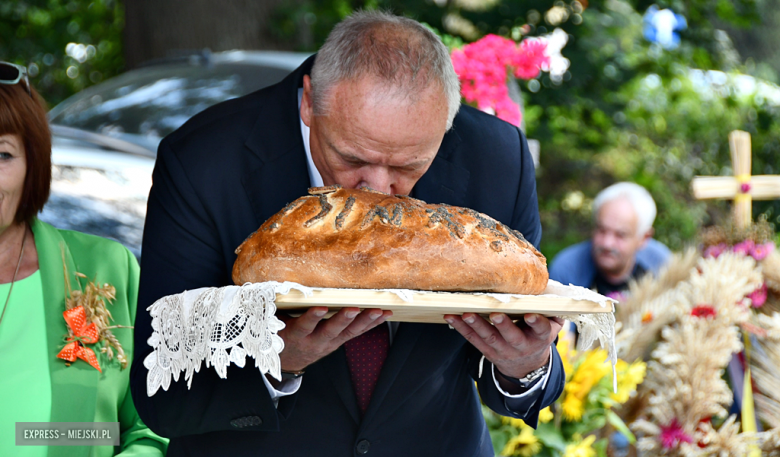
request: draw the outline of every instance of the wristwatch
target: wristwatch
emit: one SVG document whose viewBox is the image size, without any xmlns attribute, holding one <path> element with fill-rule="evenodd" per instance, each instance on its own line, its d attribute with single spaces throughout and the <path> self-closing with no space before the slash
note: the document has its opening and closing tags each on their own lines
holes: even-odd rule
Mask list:
<svg viewBox="0 0 780 457">
<path fill-rule="evenodd" d="M 514 378 L 503 375 L 499 370 L 499 372 L 503 378 L 512 383 L 526 389 L 530 388 L 532 386 L 547 373 L 548 367 L 547 363 L 541 367 L 537 369 L 532 371 L 525 376 L 521 378 Z"/>
<path fill-rule="evenodd" d="M 289 379 L 297 379 L 301 377 L 305 372 L 304 370 L 296 371 L 286 371 L 282 370 L 281 373 L 282 380 Z"/>
</svg>

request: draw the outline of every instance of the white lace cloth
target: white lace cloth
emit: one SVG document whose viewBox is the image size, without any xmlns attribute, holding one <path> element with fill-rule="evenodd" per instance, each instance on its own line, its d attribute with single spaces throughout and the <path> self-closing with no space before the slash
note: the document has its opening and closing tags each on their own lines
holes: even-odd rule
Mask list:
<svg viewBox="0 0 780 457">
<path fill-rule="evenodd" d="M 280 353 L 285 345 L 278 333 L 285 325 L 276 316 L 275 296 L 296 290 L 308 297 L 316 289 L 289 282 L 266 282 L 216 288 L 203 288 L 161 298 L 147 309 L 152 317 L 153 334 L 147 342 L 154 349 L 143 362 L 147 370 L 147 394 L 151 397 L 161 388 L 167 391 L 172 380 L 178 381 L 182 371 L 190 389 L 194 373 L 199 372 L 204 361 L 207 368 L 213 366 L 220 378 L 226 378 L 228 366 L 232 363 L 240 367 L 245 367 L 247 356 L 254 358 L 256 366 L 262 374 L 269 374 L 277 379 L 281 379 Z M 576 324 L 580 333 L 579 347 L 588 348 L 597 340 L 608 352 L 614 368 L 616 362 L 615 339 L 615 321 L 613 312 L 561 316 Z M 563 296 L 579 300 L 587 300 L 599 303 L 602 307 L 613 306 L 614 301 L 582 287 L 562 285 L 551 280 L 543 295 Z M 434 292 L 392 289 L 385 289 L 407 302 L 414 302 L 414 295 Z M 524 296 L 512 294 L 485 294 L 503 303 Z"/>
</svg>

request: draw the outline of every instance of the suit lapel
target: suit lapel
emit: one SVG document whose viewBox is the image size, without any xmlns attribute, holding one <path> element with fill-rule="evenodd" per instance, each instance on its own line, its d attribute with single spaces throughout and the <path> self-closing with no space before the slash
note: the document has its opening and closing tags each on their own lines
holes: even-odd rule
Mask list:
<svg viewBox="0 0 780 457">
<path fill-rule="evenodd" d="M 250 160 L 242 182 L 253 208 L 257 221 L 256 228 L 290 202 L 305 195 L 310 184 L 306 155 L 301 132 L 298 102 L 298 88 L 302 86 L 303 76 L 310 72 L 315 56 L 312 56 L 294 72 L 282 81 L 277 89 L 267 91 L 267 98 L 260 107 L 257 121 L 245 144 L 248 150 L 252 152 L 254 160 Z M 269 137 L 268 132 L 273 132 L 273 136 Z"/>
<path fill-rule="evenodd" d="M 461 147 L 461 139 L 454 130 L 450 130 L 445 136 L 439 151 L 430 168 L 416 184 L 411 193 L 412 197 L 423 200 L 429 203 L 445 203 L 456 206 L 465 206 L 469 179 L 470 174 L 468 170 L 454 163 L 450 159 L 452 153 Z"/>
<path fill-rule="evenodd" d="M 388 413 L 388 409 L 382 410 L 381 408 L 395 409 L 390 403 L 388 395 L 392 389 L 397 389 L 396 383 L 399 378 L 418 377 L 431 362 L 420 365 L 407 364 L 420 337 L 424 326 L 419 324 L 400 323 L 389 351 L 370 401 L 369 406 L 364 417 L 364 422 L 367 423 L 378 411 L 382 411 L 384 416 Z M 406 365 L 407 369 L 403 370 Z M 390 396 L 393 398 L 398 396 Z"/>
<path fill-rule="evenodd" d="M 331 380 L 343 404 L 357 425 L 361 422 L 360 412 L 347 364 L 346 353 L 343 347 L 341 347 L 319 362 L 327 378 Z"/>
<path fill-rule="evenodd" d="M 444 324 L 431 324 L 401 323 L 392 345 L 361 427 L 365 427 L 376 421 L 380 422 L 390 416 L 408 400 L 413 392 L 428 383 L 431 378 L 440 374 L 440 370 L 447 365 L 446 359 L 457 355 L 453 352 L 465 341 L 455 330 L 450 329 Z"/>
<path fill-rule="evenodd" d="M 51 422 L 93 422 L 96 413 L 97 390 L 100 373 L 90 365 L 80 359 L 68 366 L 57 355 L 64 344 L 63 338 L 68 332 L 63 316 L 65 308 L 65 285 L 63 263 L 63 257 L 72 281 L 77 268 L 68 246 L 56 229 L 36 219 L 32 227 L 34 234 L 43 288 L 43 296 L 46 320 L 48 352 L 52 391 Z M 48 452 L 48 456 L 67 455 L 88 455 L 90 448 L 86 447 L 73 448 L 51 447 Z"/>
<path fill-rule="evenodd" d="M 249 170 L 241 180 L 253 208 L 256 219 L 255 227 L 260 227 L 266 220 L 279 211 L 288 203 L 307 194 L 307 190 L 310 184 L 306 164 L 305 152 L 301 146 L 301 150 L 293 149 L 279 159 L 272 162 L 257 165 L 255 168 Z"/>
</svg>

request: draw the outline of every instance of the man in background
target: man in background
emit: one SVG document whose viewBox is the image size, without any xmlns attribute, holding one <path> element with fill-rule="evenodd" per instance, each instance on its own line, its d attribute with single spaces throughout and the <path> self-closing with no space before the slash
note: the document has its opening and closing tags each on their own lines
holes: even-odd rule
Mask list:
<svg viewBox="0 0 780 457">
<path fill-rule="evenodd" d="M 566 248 L 553 259 L 550 269 L 550 278 L 565 284 L 571 284 L 593 289 L 603 295 L 615 297 L 627 290 L 630 281 L 639 279 L 648 272 L 657 273 L 672 254 L 666 246 L 652 238 L 654 231 L 652 227 L 657 211 L 653 198 L 646 189 L 634 183 L 621 182 L 610 186 L 601 191 L 594 200 L 593 207 L 596 226 L 591 239 Z"/>
</svg>

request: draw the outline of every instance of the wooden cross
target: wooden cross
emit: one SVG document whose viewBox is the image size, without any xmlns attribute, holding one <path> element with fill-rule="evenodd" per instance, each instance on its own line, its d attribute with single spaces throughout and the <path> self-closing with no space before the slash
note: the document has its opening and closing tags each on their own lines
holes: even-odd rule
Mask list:
<svg viewBox="0 0 780 457">
<path fill-rule="evenodd" d="M 748 227 L 752 222 L 752 200 L 768 200 L 780 198 L 780 176 L 751 176 L 751 138 L 749 133 L 737 130 L 729 133 L 729 140 L 734 177 L 694 177 L 692 184 L 692 189 L 695 199 L 734 199 L 733 212 L 736 224 L 740 228 Z"/>
</svg>

